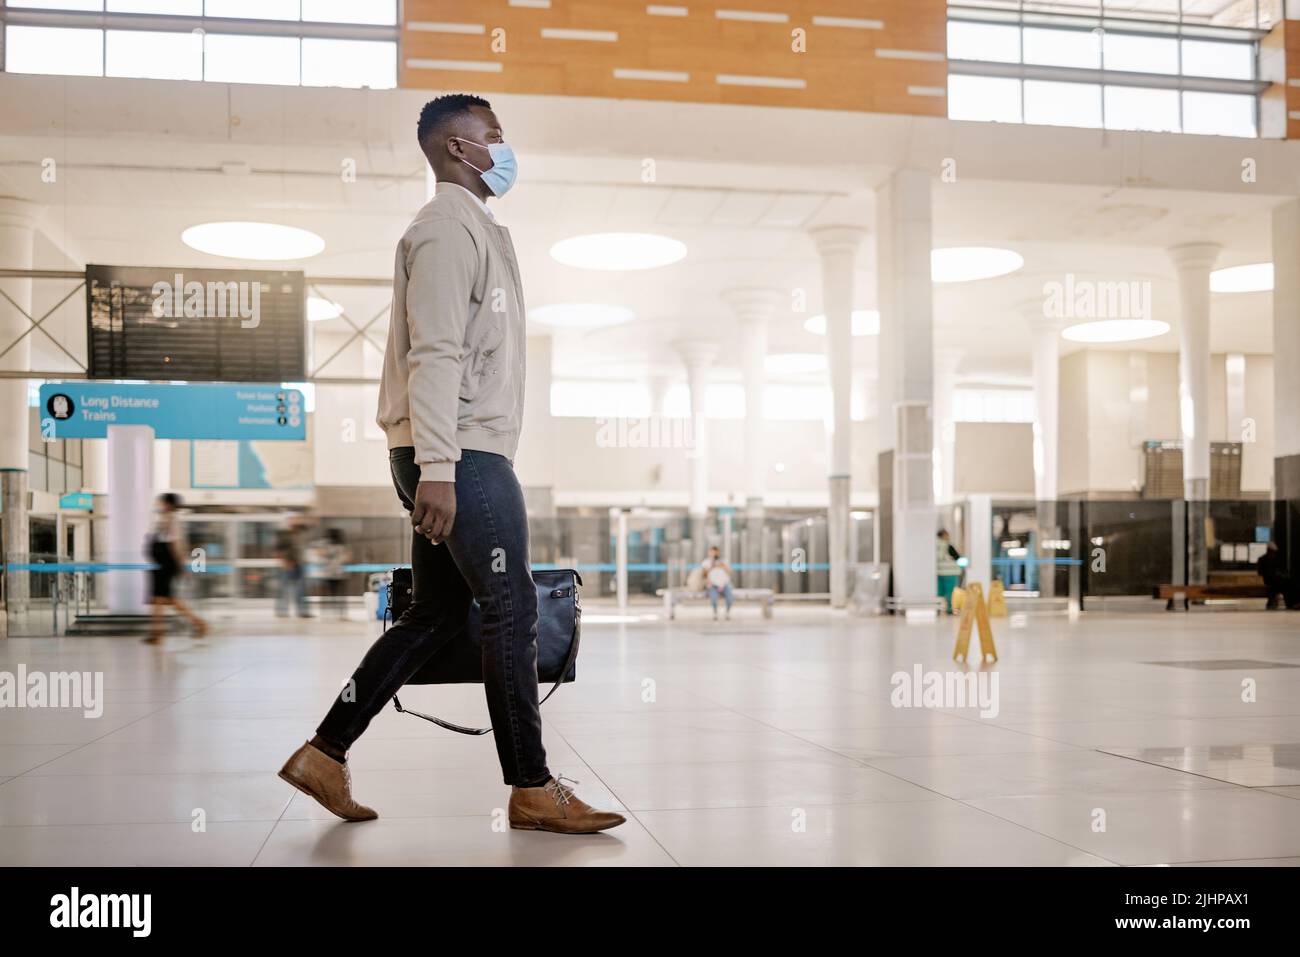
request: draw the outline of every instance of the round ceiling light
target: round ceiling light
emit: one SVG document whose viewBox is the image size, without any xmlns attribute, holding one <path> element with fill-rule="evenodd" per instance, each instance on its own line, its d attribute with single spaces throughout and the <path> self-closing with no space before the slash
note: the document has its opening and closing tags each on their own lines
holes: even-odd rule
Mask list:
<svg viewBox="0 0 1300 957">
<path fill-rule="evenodd" d="M 1156 337 L 1167 333 L 1170 329 L 1170 325 L 1163 321 L 1148 319 L 1113 319 L 1080 323 L 1069 326 L 1062 331 L 1062 337 L 1070 341 L 1086 343 L 1113 343 L 1134 341 Z"/>
<path fill-rule="evenodd" d="M 880 316 L 877 310 L 853 310 L 851 318 L 852 335 L 856 337 L 877 336 L 880 330 Z M 827 335 L 827 320 L 825 315 L 815 315 L 805 321 L 804 328 L 807 332 L 820 336 Z"/>
<path fill-rule="evenodd" d="M 182 233 L 182 241 L 195 250 L 212 255 L 233 259 L 282 261 L 306 259 L 319 254 L 325 247 L 325 242 L 320 236 L 307 230 L 273 223 L 228 221 L 198 224 L 187 229 Z"/>
<path fill-rule="evenodd" d="M 684 258 L 687 253 L 687 246 L 678 240 L 658 234 L 612 232 L 576 236 L 555 243 L 550 250 L 552 258 L 562 264 L 579 268 L 608 271 L 639 270 L 656 268 L 674 263 Z"/>
<path fill-rule="evenodd" d="M 343 311 L 342 306 L 335 302 L 318 296 L 310 296 L 307 302 L 307 317 L 309 322 L 325 321 L 339 317 Z"/>
<path fill-rule="evenodd" d="M 1000 277 L 1015 272 L 1024 266 L 1024 258 L 1012 250 L 993 247 L 952 247 L 932 250 L 931 261 L 932 283 L 960 283 Z"/>
<path fill-rule="evenodd" d="M 528 318 L 537 323 L 559 329 L 594 329 L 624 324 L 635 320 L 635 313 L 630 309 L 620 306 L 596 303 L 561 303 L 537 307 L 528 311 Z"/>
<path fill-rule="evenodd" d="M 1272 263 L 1254 263 L 1211 271 L 1210 286 L 1212 292 L 1221 293 L 1239 293 L 1271 291 L 1274 285 L 1274 267 Z"/>
<path fill-rule="evenodd" d="M 765 359 L 765 369 L 769 374 L 784 375 L 796 375 L 824 371 L 827 367 L 826 356 L 821 353 L 786 353 L 768 355 Z"/>
</svg>

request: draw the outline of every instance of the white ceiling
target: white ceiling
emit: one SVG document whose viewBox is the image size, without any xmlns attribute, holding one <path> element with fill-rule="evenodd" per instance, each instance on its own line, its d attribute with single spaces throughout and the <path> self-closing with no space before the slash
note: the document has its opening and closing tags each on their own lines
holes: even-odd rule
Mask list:
<svg viewBox="0 0 1300 957">
<path fill-rule="evenodd" d="M 903 163 L 939 171 L 945 158 L 957 160 L 957 182 L 934 181 L 934 245 L 1005 245 L 1023 254 L 1026 267 L 1013 277 L 935 288 L 936 347 L 959 352 L 961 377 L 978 381 L 1025 379 L 1029 374 L 1028 316 L 1041 308 L 1044 284 L 1072 274 L 1081 279 L 1151 281 L 1154 315 L 1175 329 L 1141 348 L 1176 351 L 1177 305 L 1168 246 L 1197 239 L 1220 242 L 1224 266 L 1269 259 L 1269 209 L 1296 189 L 1297 152 L 1292 143 L 1009 127 L 816 111 L 497 96 L 497 110 L 521 158 L 521 183 L 494 210 L 514 234 L 530 306 L 569 301 L 609 302 L 631 307 L 639 318 L 631 325 L 598 331 L 556 333 L 555 373 L 563 376 L 634 377 L 679 370 L 670 342 L 686 334 L 720 342 L 717 376 L 736 377 L 738 325 L 723 297 L 728 288 L 761 285 L 780 291 L 784 303 L 806 289 L 809 313 L 821 311 L 820 266 L 807 227 L 821 223 L 862 223 L 865 239 L 858 258 L 858 307 L 875 306 L 873 187 Z M 318 276 L 388 277 L 396 240 L 426 194 L 425 176 L 412 131 L 422 97 L 417 91 L 355 92 L 0 75 L 0 182 L 0 189 L 41 203 L 43 230 L 73 263 L 209 266 L 231 263 L 192 251 L 178 239 L 184 227 L 212 219 L 270 220 L 312 229 L 327 240 L 323 255 L 287 266 Z M 563 267 L 547 255 L 553 242 L 575 234 L 607 230 L 661 232 L 686 242 L 689 256 L 659 270 L 613 274 Z M 1270 296 L 1258 294 L 1214 298 L 1212 336 L 1215 351 L 1270 352 Z M 819 351 L 824 341 L 803 331 L 803 316 L 783 305 L 772 319 L 770 351 Z M 383 308 L 384 288 L 337 288 L 330 292 L 360 322 Z M 1244 144 L 1259 161 L 1260 181 L 1246 188 L 1237 181 Z M 316 325 L 324 354 L 349 330 L 342 319 Z M 874 342 L 859 340 L 854 362 L 866 375 L 874 372 Z M 328 375 L 362 375 L 359 352 L 331 366 Z M 36 341 L 37 364 L 57 368 L 58 350 Z M 57 183 L 40 180 L 44 156 L 60 163 Z M 356 162 L 358 181 L 346 184 L 338 172 L 348 159 Z M 642 182 L 645 159 L 654 159 L 655 182 Z M 59 316 L 75 339 L 80 316 Z"/>
</svg>

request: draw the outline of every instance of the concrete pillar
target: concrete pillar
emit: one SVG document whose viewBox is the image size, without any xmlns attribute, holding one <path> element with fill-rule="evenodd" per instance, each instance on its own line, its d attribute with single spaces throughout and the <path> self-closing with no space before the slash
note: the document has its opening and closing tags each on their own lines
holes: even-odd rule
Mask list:
<svg viewBox="0 0 1300 957">
<path fill-rule="evenodd" d="M 520 483 L 524 490 L 529 515 L 538 519 L 554 518 L 555 455 L 554 422 L 550 409 L 550 396 L 552 380 L 552 337 L 544 335 L 532 335 L 527 338 L 527 365 L 525 381 L 524 417 L 515 464 Z M 555 543 L 552 529 L 549 534 L 543 534 L 544 541 L 534 542 L 534 552 L 544 555 Z M 539 533 L 547 528 L 538 524 Z"/>
<path fill-rule="evenodd" d="M 934 360 L 934 409 L 935 451 L 937 466 L 936 498 L 940 503 L 951 504 L 955 498 L 955 396 L 958 369 L 963 355 L 962 350 L 947 348 L 936 349 Z"/>
<path fill-rule="evenodd" d="M 1041 306 L 1037 314 L 1030 319 L 1030 335 L 1033 390 L 1035 403 L 1034 432 L 1034 452 L 1035 496 L 1038 501 L 1055 501 L 1059 493 L 1059 372 L 1061 332 L 1062 324 L 1058 321 L 1043 316 Z"/>
<path fill-rule="evenodd" d="M 647 375 L 645 384 L 649 400 L 650 410 L 648 414 L 652 417 L 666 417 L 666 407 L 667 397 L 676 380 L 673 376 L 658 372 Z"/>
<path fill-rule="evenodd" d="M 687 453 L 690 477 L 689 513 L 694 547 L 698 550 L 703 546 L 705 525 L 708 513 L 708 459 L 707 422 L 705 414 L 705 399 L 708 371 L 716 356 L 718 349 L 717 343 L 709 340 L 692 339 L 675 341 L 673 345 L 683 361 L 687 375 L 691 421 L 692 446 Z"/>
<path fill-rule="evenodd" d="M 1208 512 L 1210 465 L 1209 407 L 1210 337 L 1210 273 L 1222 247 L 1213 243 L 1191 243 L 1170 248 L 1169 254 L 1178 272 L 1180 315 L 1179 409 L 1183 448 L 1183 472 L 1185 497 L 1188 503 L 1188 555 L 1187 580 L 1189 584 L 1205 584 L 1208 566 L 1205 523 Z"/>
<path fill-rule="evenodd" d="M 148 561 L 143 551 L 153 523 L 153 457 L 154 433 L 151 427 L 134 425 L 110 425 L 107 430 L 109 488 L 106 561 L 115 564 L 138 564 Z M 119 570 L 107 573 L 108 610 L 111 614 L 132 615 L 144 613 L 146 573 L 142 571 Z"/>
<path fill-rule="evenodd" d="M 1300 575 L 1300 527 L 1300 413 L 1300 375 L 1295 374 L 1300 367 L 1300 200 L 1291 200 L 1273 208 L 1272 216 L 1272 258 L 1274 266 L 1274 289 L 1272 294 L 1274 375 L 1274 489 L 1275 511 L 1273 534 L 1293 576 Z"/>
<path fill-rule="evenodd" d="M 881 466 L 882 517 L 888 524 L 888 554 L 891 562 L 895 605 L 908 613 L 931 614 L 936 604 L 937 589 L 935 557 L 934 449 L 932 407 L 934 402 L 931 189 L 931 176 L 923 170 L 897 170 L 877 190 L 879 304 L 881 315 L 880 363 L 881 373 Z"/>
<path fill-rule="evenodd" d="M 723 296 L 736 314 L 739 334 L 739 351 L 745 400 L 744 443 L 744 487 L 745 515 L 740 564 L 748 566 L 739 570 L 740 584 L 757 586 L 767 581 L 758 566 L 763 564 L 763 528 L 765 520 L 765 496 L 768 461 L 764 416 L 764 398 L 769 325 L 778 305 L 787 298 L 780 290 L 760 287 L 746 287 L 725 291 Z"/>
<path fill-rule="evenodd" d="M 29 552 L 28 492 L 29 440 L 28 380 L 24 378 L 0 378 L 0 418 L 5 426 L 0 431 L 0 524 L 3 530 L 0 551 L 8 560 L 22 561 Z M 32 326 L 28 317 L 32 311 L 32 280 L 28 278 L 0 279 L 0 289 L 6 294 L 0 297 L 0 352 L 8 351 L 0 361 L 0 370 L 30 371 L 31 333 L 10 347 Z M 37 205 L 13 197 L 0 197 L 0 269 L 31 269 L 33 265 L 33 244 Z M 28 573 L 14 572 L 7 576 L 7 600 L 12 610 L 25 609 L 29 594 Z"/>
<path fill-rule="evenodd" d="M 1059 390 L 1060 334 L 1064 324 L 1045 314 L 1047 307 L 1040 302 L 1029 316 L 1032 375 L 1035 404 L 1033 454 L 1039 538 L 1063 539 L 1056 501 L 1059 494 Z M 1039 564 L 1038 569 L 1038 589 L 1044 597 L 1056 595 L 1056 564 Z M 1059 552 L 1046 553 L 1040 550 L 1039 558 L 1057 558 Z"/>
<path fill-rule="evenodd" d="M 1274 493 L 1276 499 L 1300 502 L 1300 378 L 1295 372 L 1300 368 L 1300 200 L 1292 200 L 1274 208 L 1272 215 L 1272 257 L 1274 265 L 1274 290 L 1272 295 L 1274 375 L 1274 450 L 1275 462 Z M 1292 548 L 1292 574 L 1300 572 L 1300 540 Z"/>
<path fill-rule="evenodd" d="M 821 258 L 822 296 L 827 325 L 826 346 L 831 392 L 831 414 L 828 423 L 828 438 L 830 451 L 828 529 L 831 607 L 846 607 L 850 582 L 851 411 L 853 342 L 851 325 L 855 291 L 854 285 L 856 258 L 866 231 L 857 225 L 827 225 L 814 228 L 810 232 Z"/>
<path fill-rule="evenodd" d="M 81 488 L 97 495 L 106 495 L 108 490 L 107 439 L 87 439 L 82 441 L 83 476 Z"/>
</svg>

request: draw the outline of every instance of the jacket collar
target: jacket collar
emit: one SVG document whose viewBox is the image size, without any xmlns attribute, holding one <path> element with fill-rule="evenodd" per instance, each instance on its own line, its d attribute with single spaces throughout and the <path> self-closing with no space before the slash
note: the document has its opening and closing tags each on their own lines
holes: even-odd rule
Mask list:
<svg viewBox="0 0 1300 957">
<path fill-rule="evenodd" d="M 466 188 L 448 181 L 439 181 L 435 187 L 435 196 L 447 196 L 462 205 L 480 220 L 489 224 L 496 224 L 495 218 L 482 200 Z"/>
</svg>

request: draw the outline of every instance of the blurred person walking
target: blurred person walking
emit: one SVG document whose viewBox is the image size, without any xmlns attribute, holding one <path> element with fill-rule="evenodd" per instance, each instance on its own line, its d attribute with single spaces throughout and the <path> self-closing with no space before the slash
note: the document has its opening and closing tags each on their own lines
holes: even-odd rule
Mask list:
<svg viewBox="0 0 1300 957">
<path fill-rule="evenodd" d="M 302 528 L 297 519 L 291 519 L 276 535 L 275 556 L 280 566 L 278 588 L 276 596 L 276 615 L 281 618 L 289 616 L 291 607 L 302 618 L 311 617 L 308 609 L 305 582 L 305 571 L 302 540 Z"/>
<path fill-rule="evenodd" d="M 175 594 L 176 582 L 184 570 L 184 557 L 181 550 L 179 522 L 177 512 L 182 503 L 179 494 L 169 492 L 158 495 L 155 505 L 156 516 L 154 528 L 149 536 L 146 549 L 147 556 L 154 566 L 151 572 L 151 596 L 152 612 L 150 634 L 143 641 L 148 644 L 161 643 L 166 630 L 165 609 L 170 606 L 189 622 L 195 638 L 204 638 L 210 627 L 200 618 Z"/>
<path fill-rule="evenodd" d="M 346 568 L 350 555 L 343 532 L 335 526 L 326 530 L 325 538 L 320 550 L 321 576 L 329 604 L 334 607 L 339 618 L 347 619 L 347 599 L 345 593 L 348 575 Z"/>
</svg>

